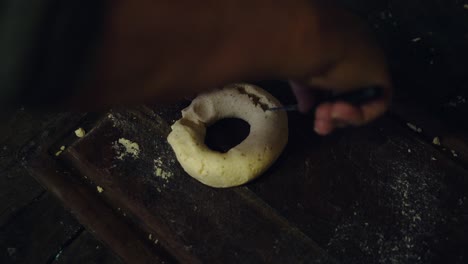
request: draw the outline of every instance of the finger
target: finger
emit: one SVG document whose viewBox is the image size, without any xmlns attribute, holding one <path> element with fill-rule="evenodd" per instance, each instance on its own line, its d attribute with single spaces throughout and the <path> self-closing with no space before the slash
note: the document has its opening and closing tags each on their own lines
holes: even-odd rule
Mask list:
<svg viewBox="0 0 468 264">
<path fill-rule="evenodd" d="M 318 122 L 316 122 L 316 132 L 321 135 L 325 135 L 330 133 L 337 128 L 343 128 L 352 125 L 359 124 L 362 119 L 362 113 L 360 109 L 348 103 L 342 102 L 335 103 L 326 103 L 319 106 L 316 113 L 316 118 Z"/>
<path fill-rule="evenodd" d="M 329 120 L 316 120 L 314 125 L 314 129 L 316 133 L 323 136 L 326 135 L 330 134 L 334 129 L 334 127 L 331 121 Z"/>
<path fill-rule="evenodd" d="M 334 106 L 330 103 L 322 103 L 316 108 L 315 113 L 315 119 L 318 120 L 328 121 L 332 121 L 331 113 L 332 111 L 332 106 Z"/>
<path fill-rule="evenodd" d="M 339 122 L 343 124 L 354 125 L 358 125 L 362 123 L 363 118 L 363 114 L 360 108 L 344 102 L 336 102 L 338 103 L 334 103 L 331 107 L 331 117 L 335 122 Z"/>
<path fill-rule="evenodd" d="M 298 103 L 299 111 L 303 113 L 308 113 L 306 112 L 310 111 L 314 104 L 314 99 L 313 92 L 311 88 L 294 81 L 290 81 L 289 83 Z"/>
<path fill-rule="evenodd" d="M 322 135 L 326 135 L 330 133 L 334 130 L 334 126 L 333 121 L 331 117 L 332 104 L 328 103 L 323 103 L 317 107 L 315 114 L 315 118 L 314 129 L 317 134 Z"/>
<path fill-rule="evenodd" d="M 337 128 L 343 128 L 350 125 L 357 126 L 365 124 L 375 119 L 386 111 L 388 103 L 384 100 L 380 100 L 365 105 L 361 107 L 357 107 L 351 104 L 345 102 L 327 103 L 321 104 L 316 111 L 316 117 L 315 130 L 320 135 L 325 135 L 330 133 Z"/>
<path fill-rule="evenodd" d="M 336 121 L 344 122 L 350 125 L 357 126 L 366 124 L 374 120 L 378 117 L 382 115 L 387 109 L 388 105 L 387 101 L 383 100 L 379 100 L 364 105 L 360 107 L 354 106 L 348 103 L 338 102 L 332 105 L 331 114 L 331 118 Z"/>
</svg>

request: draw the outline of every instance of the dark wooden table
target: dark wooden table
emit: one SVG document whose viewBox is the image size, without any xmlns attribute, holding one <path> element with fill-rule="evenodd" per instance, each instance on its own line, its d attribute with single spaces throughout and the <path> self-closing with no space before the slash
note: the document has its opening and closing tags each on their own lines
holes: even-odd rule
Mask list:
<svg viewBox="0 0 468 264">
<path fill-rule="evenodd" d="M 461 1 L 436 2 L 354 1 L 350 6 L 370 21 L 388 53 L 396 85 L 395 103 L 388 115 L 367 127 L 342 131 L 325 138 L 315 137 L 303 116 L 291 115 L 291 137 L 287 148 L 276 164 L 261 178 L 243 187 L 221 190 L 205 187 L 184 174 L 163 139 L 181 107 L 166 108 L 147 106 L 130 109 L 115 109 L 108 113 L 94 114 L 34 114 L 27 110 L 20 110 L 2 127 L 0 141 L 0 263 L 115 263 L 124 260 L 133 263 L 154 260 L 161 262 L 287 262 L 402 263 L 467 263 L 468 233 L 468 155 L 467 132 L 468 96 L 466 70 L 468 35 L 467 11 Z M 141 148 L 138 158 L 127 156 L 120 159 L 118 138 L 125 138 L 138 143 Z M 291 99 L 276 82 L 265 82 L 264 86 L 286 101 Z M 77 139 L 72 132 L 78 127 L 83 127 L 89 132 L 84 139 Z M 156 166 L 172 174 L 167 180 L 156 176 Z M 68 146 L 60 156 L 54 155 L 62 145 Z M 441 146 L 432 144 L 434 136 L 441 139 Z M 37 178 L 50 191 L 46 191 L 30 175 Z"/>
</svg>

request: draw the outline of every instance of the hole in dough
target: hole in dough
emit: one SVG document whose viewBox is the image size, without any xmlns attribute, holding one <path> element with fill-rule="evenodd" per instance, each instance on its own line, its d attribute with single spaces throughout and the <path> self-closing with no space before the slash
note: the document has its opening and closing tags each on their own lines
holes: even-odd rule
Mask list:
<svg viewBox="0 0 468 264">
<path fill-rule="evenodd" d="M 235 118 L 226 118 L 217 121 L 206 129 L 205 144 L 211 149 L 218 152 L 225 153 L 242 142 L 249 135 L 250 131 L 250 125 L 245 121 L 241 119 Z"/>
</svg>

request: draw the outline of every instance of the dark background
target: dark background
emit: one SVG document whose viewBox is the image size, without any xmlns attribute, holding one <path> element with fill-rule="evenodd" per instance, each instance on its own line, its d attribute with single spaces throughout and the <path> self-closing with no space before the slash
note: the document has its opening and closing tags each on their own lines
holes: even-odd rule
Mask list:
<svg viewBox="0 0 468 264">
<path fill-rule="evenodd" d="M 451 144 L 460 146 L 460 158 L 457 163 L 467 169 L 468 163 L 463 155 L 468 126 L 467 118 L 468 104 L 465 103 L 468 97 L 468 5 L 468 1 L 448 0 L 405 1 L 381 0 L 342 0 L 343 4 L 367 20 L 387 53 L 395 86 L 395 103 L 390 114 L 403 123 L 418 117 L 421 124 L 427 124 L 428 130 L 418 139 L 430 143 L 434 136 L 444 132 L 452 138 Z M 59 201 L 46 192 L 22 167 L 19 151 L 29 140 L 39 133 L 54 118 L 61 113 L 37 113 L 24 106 L 1 123 L 0 140 L 0 263 L 115 263 L 119 261 L 117 257 L 98 241 L 75 220 L 71 214 L 63 209 Z M 453 236 L 467 236 L 466 226 L 459 229 L 462 233 Z M 462 263 L 465 256 L 452 256 Z M 432 262 L 442 262 L 443 260 L 433 257 Z M 449 156 L 451 152 L 442 152 Z M 453 254 L 461 254 L 459 250 Z"/>
</svg>

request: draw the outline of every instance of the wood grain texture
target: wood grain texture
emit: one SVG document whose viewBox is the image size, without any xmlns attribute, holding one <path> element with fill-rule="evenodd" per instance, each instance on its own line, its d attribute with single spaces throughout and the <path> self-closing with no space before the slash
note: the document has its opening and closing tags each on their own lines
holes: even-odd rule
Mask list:
<svg viewBox="0 0 468 264">
<path fill-rule="evenodd" d="M 137 257 L 149 260 L 199 263 L 210 262 L 236 263 L 331 262 L 347 262 L 352 263 L 375 262 L 424 263 L 442 260 L 463 261 L 467 258 L 464 249 L 468 243 L 467 239 L 457 234 L 467 233 L 468 221 L 467 192 L 468 188 L 467 171 L 455 161 L 417 136 L 400 121 L 390 115 L 369 126 L 358 129 L 349 129 L 325 138 L 312 136 L 310 124 L 304 116 L 290 114 L 290 142 L 279 160 L 259 179 L 243 187 L 227 189 L 215 189 L 204 186 L 187 175 L 177 162 L 166 140 L 170 124 L 177 119 L 183 105 L 163 108 L 156 106 L 131 109 L 116 109 L 89 123 L 88 134 L 81 140 L 70 134 L 72 130 L 64 129 L 46 144 L 39 144 L 44 150 L 31 156 L 27 166 L 71 209 L 80 220 L 127 262 Z M 138 152 L 128 152 L 121 138 L 139 145 Z M 52 150 L 63 144 L 69 146 L 60 156 L 55 157 Z M 53 177 L 54 166 L 59 166 L 63 169 Z M 123 241 L 137 246 L 132 249 L 123 246 Z M 110 231 L 117 227 L 121 234 L 117 235 Z M 89 118 L 84 117 L 75 127 Z M 61 181 L 65 177 L 69 183 Z"/>
<path fill-rule="evenodd" d="M 19 154 L 20 149 L 43 129 L 49 123 L 53 120 L 54 114 L 36 114 L 24 109 L 20 109 L 6 119 L 0 121 L 0 226 L 11 217 L 23 207 L 27 205 L 40 195 L 45 191 L 26 171 L 21 164 L 21 157 Z"/>
<path fill-rule="evenodd" d="M 53 263 L 60 264 L 58 263 L 71 264 L 80 264 L 84 263 L 89 264 L 116 264 L 123 263 L 121 259 L 119 258 L 105 247 L 101 242 L 97 241 L 91 233 L 87 231 L 85 231 L 79 235 L 79 236 L 54 259 Z"/>
<path fill-rule="evenodd" d="M 51 197 L 42 187 L 27 171 L 22 164 L 21 148 L 28 143 L 49 124 L 64 114 L 56 113 L 35 113 L 30 109 L 20 109 L 7 119 L 0 122 L 0 233 L 1 247 L 0 263 L 50 263 L 69 246 L 73 248 L 80 247 L 83 239 L 78 239 L 82 234 L 82 226 L 77 223 L 74 217 L 69 214 L 55 198 Z M 94 253 L 97 259 L 101 256 L 113 256 L 106 246 L 100 246 L 99 251 L 88 251 L 74 252 L 76 259 L 86 256 L 92 259 Z M 86 243 L 93 241 L 87 235 Z M 94 244 L 100 244 L 96 240 Z"/>
<path fill-rule="evenodd" d="M 57 255 L 67 241 L 72 240 L 82 229 L 81 225 L 76 221 L 72 215 L 64 211 L 60 202 L 54 197 L 49 194 L 45 194 L 31 204 L 25 207 L 0 228 L 0 263 L 47 263 Z"/>
<path fill-rule="evenodd" d="M 289 260 L 295 260 L 299 262 L 306 262 L 329 258 L 313 241 L 291 225 L 248 190 L 243 188 L 236 188 L 224 190 L 214 189 L 202 185 L 186 175 L 175 161 L 175 157 L 165 139 L 168 131 L 168 124 L 148 109 L 143 109 L 143 113 L 135 112 L 113 112 L 86 137 L 75 144 L 65 152 L 63 158 L 69 161 L 94 184 L 103 188 L 102 197 L 115 208 L 120 208 L 129 217 L 134 219 L 147 234 L 153 234 L 162 246 L 180 262 L 201 262 L 220 261 L 228 263 L 241 261 L 254 262 L 283 262 Z M 137 157 L 126 154 L 118 142 L 122 138 L 138 143 L 140 151 Z M 170 174 L 167 178 L 158 177 L 155 166 L 160 166 L 162 170 Z M 150 112 L 157 124 L 143 120 Z M 241 223 L 249 223 L 245 228 Z"/>
</svg>

